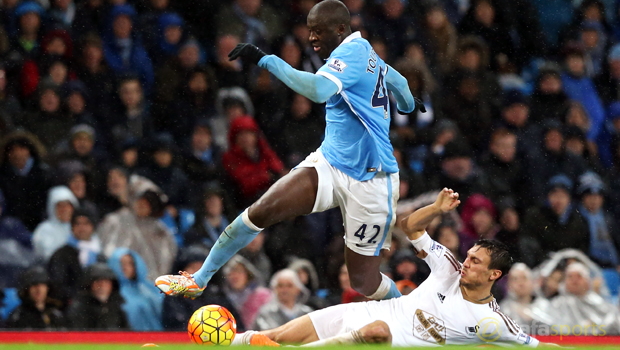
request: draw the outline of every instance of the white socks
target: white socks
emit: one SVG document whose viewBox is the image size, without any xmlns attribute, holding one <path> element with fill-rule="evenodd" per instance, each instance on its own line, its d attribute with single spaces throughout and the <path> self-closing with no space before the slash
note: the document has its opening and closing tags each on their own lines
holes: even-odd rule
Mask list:
<svg viewBox="0 0 620 350">
<path fill-rule="evenodd" d="M 372 295 L 366 296 L 368 298 L 372 300 L 383 300 L 390 290 L 392 283 L 393 283 L 391 279 L 382 273 L 381 272 L 382 279 L 380 285 L 377 289 Z"/>
<path fill-rule="evenodd" d="M 320 340 L 310 343 L 302 345 L 302 347 L 313 347 L 329 345 L 348 344 L 364 344 L 365 342 L 359 330 L 353 330 L 353 331 L 322 340 Z"/>
<path fill-rule="evenodd" d="M 250 345 L 251 339 L 254 334 L 258 333 L 259 332 L 249 330 L 243 333 L 237 333 L 231 344 L 233 346 L 245 346 Z"/>
</svg>

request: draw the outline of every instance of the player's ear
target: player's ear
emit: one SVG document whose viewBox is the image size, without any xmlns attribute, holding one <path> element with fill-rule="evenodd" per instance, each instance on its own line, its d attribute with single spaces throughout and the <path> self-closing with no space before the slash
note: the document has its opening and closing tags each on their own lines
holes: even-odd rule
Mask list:
<svg viewBox="0 0 620 350">
<path fill-rule="evenodd" d="M 502 274 L 501 270 L 495 269 L 494 270 L 493 269 L 489 278 L 493 282 L 498 280 L 502 275 Z"/>
</svg>

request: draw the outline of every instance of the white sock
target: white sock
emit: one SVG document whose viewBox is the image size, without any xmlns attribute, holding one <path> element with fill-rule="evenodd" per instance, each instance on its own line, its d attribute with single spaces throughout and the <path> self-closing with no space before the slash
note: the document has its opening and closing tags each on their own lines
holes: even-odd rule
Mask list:
<svg viewBox="0 0 620 350">
<path fill-rule="evenodd" d="M 359 330 L 353 330 L 353 331 L 322 340 L 320 340 L 310 343 L 302 345 L 304 347 L 313 347 L 329 345 L 348 344 L 364 344 L 365 342 Z"/>
<path fill-rule="evenodd" d="M 392 282 L 392 280 L 388 277 L 382 273 L 381 272 L 382 279 L 380 285 L 377 289 L 372 295 L 366 296 L 368 298 L 372 300 L 382 300 L 387 294 L 390 290 Z"/>
<path fill-rule="evenodd" d="M 233 340 L 231 344 L 231 345 L 236 346 L 241 346 L 250 345 L 251 339 L 254 334 L 258 333 L 258 332 L 250 330 L 243 333 L 238 333 Z"/>
</svg>

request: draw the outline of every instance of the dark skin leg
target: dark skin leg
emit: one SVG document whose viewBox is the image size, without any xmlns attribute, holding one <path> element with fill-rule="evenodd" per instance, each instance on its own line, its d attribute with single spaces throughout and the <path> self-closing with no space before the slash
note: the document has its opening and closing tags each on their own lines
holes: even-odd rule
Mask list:
<svg viewBox="0 0 620 350">
<path fill-rule="evenodd" d="M 261 228 L 266 228 L 282 221 L 311 213 L 314 206 L 318 189 L 318 175 L 316 169 L 312 168 L 300 168 L 291 172 L 280 179 L 272 186 L 268 190 L 260 199 L 250 206 L 248 214 L 252 223 Z"/>
<path fill-rule="evenodd" d="M 311 213 L 315 202 L 318 189 L 318 175 L 315 168 L 300 168 L 291 172 L 280 179 L 256 202 L 249 207 L 249 214 L 250 221 L 260 228 L 266 228 L 282 221 Z M 364 256 L 356 253 L 346 247 L 345 255 L 352 288 L 365 295 L 371 295 L 376 291 L 382 281 L 379 269 L 381 258 L 377 256 Z"/>
<path fill-rule="evenodd" d="M 379 268 L 382 260 L 380 256 L 366 256 L 358 254 L 347 247 L 345 250 L 345 256 L 351 287 L 358 292 L 366 296 L 369 296 L 375 293 L 380 284 L 382 279 Z"/>
</svg>

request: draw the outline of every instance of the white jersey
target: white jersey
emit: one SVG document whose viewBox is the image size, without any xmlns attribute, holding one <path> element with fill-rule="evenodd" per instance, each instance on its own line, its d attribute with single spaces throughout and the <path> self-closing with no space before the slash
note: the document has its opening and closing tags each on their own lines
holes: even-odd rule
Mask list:
<svg viewBox="0 0 620 350">
<path fill-rule="evenodd" d="M 376 320 L 381 320 L 389 324 L 394 346 L 427 346 L 471 344 L 490 342 L 495 344 L 510 343 L 536 347 L 540 341 L 523 332 L 515 322 L 501 312 L 495 299 L 485 303 L 476 303 L 465 300 L 459 284 L 461 265 L 445 247 L 434 241 L 425 233 L 422 237 L 411 243 L 431 268 L 431 275 L 409 295 L 393 299 L 340 305 L 330 312 L 330 308 L 317 311 L 317 315 L 310 314 L 320 340 L 344 332 L 358 329 Z"/>
</svg>

